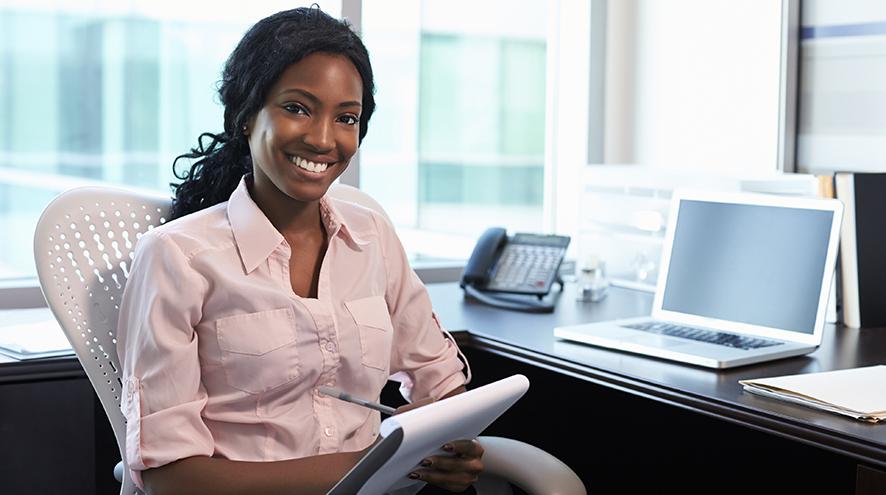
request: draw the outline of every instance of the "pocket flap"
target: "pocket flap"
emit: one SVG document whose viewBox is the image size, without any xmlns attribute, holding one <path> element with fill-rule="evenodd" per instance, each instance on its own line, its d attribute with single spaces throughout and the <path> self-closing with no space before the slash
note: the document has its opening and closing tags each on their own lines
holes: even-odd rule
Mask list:
<svg viewBox="0 0 886 495">
<path fill-rule="evenodd" d="M 387 305 L 383 296 L 373 296 L 346 302 L 345 305 L 358 325 L 371 327 L 386 330 L 392 330 L 392 325 Z"/>
<path fill-rule="evenodd" d="M 236 353 L 254 355 L 261 355 L 291 343 L 295 341 L 295 322 L 291 308 L 278 309 L 253 313 L 234 315 L 216 320 L 218 342 L 221 350 Z"/>
</svg>

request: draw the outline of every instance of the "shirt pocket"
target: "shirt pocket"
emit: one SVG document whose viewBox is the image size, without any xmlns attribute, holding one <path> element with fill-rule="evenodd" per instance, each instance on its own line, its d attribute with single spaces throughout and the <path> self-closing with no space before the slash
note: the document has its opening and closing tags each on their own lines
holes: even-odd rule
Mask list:
<svg viewBox="0 0 886 495">
<path fill-rule="evenodd" d="M 296 337 L 296 327 L 294 315 L 290 308 L 279 309 L 246 314 L 241 314 L 218 319 L 216 323 L 217 337 L 226 381 L 230 386 L 251 394 L 258 394 L 280 386 L 294 380 L 299 374 L 299 364 Z"/>
<path fill-rule="evenodd" d="M 385 371 L 389 369 L 393 328 L 385 298 L 379 295 L 346 302 L 345 304 L 356 324 L 359 333 L 362 353 L 362 365 Z"/>
</svg>

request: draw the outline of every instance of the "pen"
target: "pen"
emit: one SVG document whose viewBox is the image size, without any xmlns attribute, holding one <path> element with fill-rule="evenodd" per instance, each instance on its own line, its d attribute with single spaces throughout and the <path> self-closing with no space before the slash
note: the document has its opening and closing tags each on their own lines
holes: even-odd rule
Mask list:
<svg viewBox="0 0 886 495">
<path fill-rule="evenodd" d="M 379 411 L 388 415 L 393 415 L 396 413 L 396 409 L 388 406 L 358 398 L 335 388 L 323 386 L 318 388 L 319 392 L 325 395 L 356 404 Z"/>
</svg>

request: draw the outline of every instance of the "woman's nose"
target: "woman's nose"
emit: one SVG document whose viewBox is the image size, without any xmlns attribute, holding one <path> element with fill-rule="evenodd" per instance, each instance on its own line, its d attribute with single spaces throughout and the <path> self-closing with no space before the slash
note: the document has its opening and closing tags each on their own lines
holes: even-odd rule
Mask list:
<svg viewBox="0 0 886 495">
<path fill-rule="evenodd" d="M 315 119 L 312 123 L 305 138 L 305 143 L 321 152 L 333 149 L 335 144 L 332 124 L 325 119 Z"/>
</svg>

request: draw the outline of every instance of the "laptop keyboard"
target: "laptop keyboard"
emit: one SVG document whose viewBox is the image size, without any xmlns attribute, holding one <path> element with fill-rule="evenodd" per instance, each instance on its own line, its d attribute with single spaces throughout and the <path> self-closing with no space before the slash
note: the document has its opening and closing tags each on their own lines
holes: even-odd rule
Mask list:
<svg viewBox="0 0 886 495">
<path fill-rule="evenodd" d="M 699 328 L 660 322 L 647 322 L 635 324 L 625 325 L 623 327 L 651 333 L 682 338 L 741 349 L 748 350 L 780 345 L 782 342 L 753 337 L 749 337 Z"/>
</svg>

